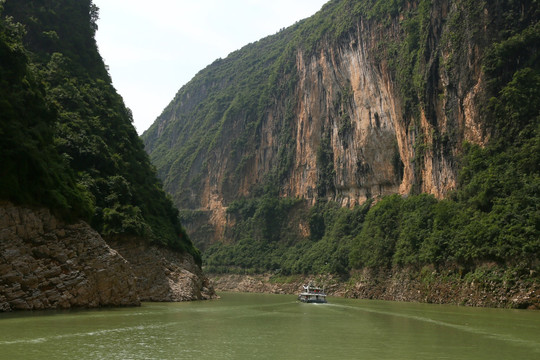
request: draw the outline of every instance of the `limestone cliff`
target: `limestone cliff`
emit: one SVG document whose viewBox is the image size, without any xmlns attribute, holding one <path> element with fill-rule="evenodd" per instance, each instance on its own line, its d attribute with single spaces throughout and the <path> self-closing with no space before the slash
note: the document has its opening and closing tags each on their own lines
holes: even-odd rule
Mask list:
<svg viewBox="0 0 540 360">
<path fill-rule="evenodd" d="M 7 203 L 0 206 L 0 311 L 52 309 L 61 308 L 139 305 L 141 300 L 152 301 L 180 301 L 212 298 L 216 295 L 189 253 L 181 255 L 176 252 L 149 245 L 136 245 L 136 241 L 119 244 L 120 253 L 109 246 L 96 231 L 83 222 L 68 224 L 58 220 L 47 209 L 32 209 L 15 206 Z"/>
<path fill-rule="evenodd" d="M 487 95 L 481 63 L 487 45 L 496 34 L 497 6 L 488 2 L 446 1 L 435 2 L 417 1 L 393 2 L 395 9 L 380 10 L 379 1 L 341 1 L 329 2 L 317 15 L 277 34 L 250 45 L 211 65 L 180 90 L 172 102 L 143 137 L 148 151 L 166 188 L 180 208 L 198 210 L 196 218 L 184 219 L 198 245 L 223 238 L 230 223 L 226 210 L 232 200 L 256 194 L 263 184 L 277 183 L 281 196 L 302 198 L 313 204 L 318 199 L 332 199 L 347 207 L 388 194 L 430 193 L 441 199 L 456 186 L 459 154 L 465 141 L 483 145 L 490 137 L 481 111 Z"/>
</svg>

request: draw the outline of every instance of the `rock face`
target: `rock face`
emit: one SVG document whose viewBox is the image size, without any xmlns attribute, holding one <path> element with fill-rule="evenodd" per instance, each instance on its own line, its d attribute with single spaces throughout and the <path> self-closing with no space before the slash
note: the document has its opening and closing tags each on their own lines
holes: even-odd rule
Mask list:
<svg viewBox="0 0 540 360">
<path fill-rule="evenodd" d="M 107 245 L 100 235 L 84 222 L 68 225 L 59 221 L 46 209 L 35 210 L 8 205 L 0 206 L 0 311 L 21 310 L 32 310 L 56 308 L 115 306 L 137 305 L 140 303 L 132 270 L 128 262 L 114 250 Z"/>
<path fill-rule="evenodd" d="M 65 224 L 57 220 L 48 210 L 17 207 L 10 204 L 1 204 L 0 209 L 0 311 L 51 309 L 59 308 L 139 305 L 141 301 L 179 301 L 215 298 L 214 291 L 190 255 L 183 256 L 169 250 L 147 245 L 138 245 L 135 241 L 118 243 L 121 254 L 109 246 L 98 233 L 85 223 Z"/>
<path fill-rule="evenodd" d="M 306 284 L 309 280 L 299 276 L 295 281 L 287 283 L 271 282 L 271 276 L 267 274 L 249 275 L 227 274 L 211 275 L 211 283 L 218 291 L 229 292 L 267 293 L 280 294 L 298 294 L 302 289 L 302 285 Z"/>
<path fill-rule="evenodd" d="M 191 255 L 187 254 L 181 255 L 165 248 L 139 243 L 133 238 L 128 241 L 114 241 L 110 243 L 131 265 L 136 277 L 137 291 L 142 301 L 184 301 L 213 299 L 217 297 L 213 288 L 210 284 L 208 279 L 202 272 L 201 268 L 196 264 Z"/>
<path fill-rule="evenodd" d="M 418 50 L 418 67 L 410 70 L 406 80 L 399 77 L 409 60 L 396 60 L 390 49 L 410 40 L 404 19 L 399 16 L 389 17 L 387 24 L 358 16 L 352 28 L 337 41 L 321 37 L 314 51 L 298 46 L 292 55 L 294 64 L 292 74 L 282 74 L 280 80 L 295 79 L 288 93 L 280 87 L 269 101 L 262 115 L 253 115 L 247 110 L 237 110 L 236 102 L 241 103 L 242 94 L 235 95 L 232 104 L 227 103 L 225 88 L 234 93 L 231 83 L 239 81 L 229 69 L 248 58 L 250 64 L 264 61 L 249 52 L 264 52 L 266 47 L 289 35 L 287 31 L 246 47 L 227 59 L 212 64 L 181 90 L 173 101 L 142 138 L 165 186 L 180 208 L 199 211 L 199 219 L 183 221 L 197 244 L 206 243 L 209 235 L 215 240 L 226 238 L 226 230 L 229 225 L 226 210 L 231 201 L 252 194 L 278 168 L 281 196 L 304 198 L 312 203 L 321 198 L 337 201 L 344 206 L 352 206 L 388 194 L 430 193 L 441 199 L 457 185 L 457 161 L 464 142 L 483 144 L 488 140 L 481 108 L 487 96 L 480 62 L 491 32 L 490 25 L 496 10 L 486 3 L 475 7 L 473 16 L 465 1 L 440 1 L 432 4 L 422 21 L 425 31 Z M 207 154 L 203 152 L 195 139 L 213 118 L 206 116 L 200 124 L 192 125 L 204 105 L 218 95 L 222 97 L 214 123 L 203 135 L 216 134 Z M 408 12 L 420 13 L 418 1 L 407 3 Z M 303 24 L 288 31 L 300 37 Z M 323 7 L 321 18 L 331 7 Z M 256 130 L 249 134 L 250 126 Z M 229 74 L 220 78 L 217 74 Z"/>
</svg>

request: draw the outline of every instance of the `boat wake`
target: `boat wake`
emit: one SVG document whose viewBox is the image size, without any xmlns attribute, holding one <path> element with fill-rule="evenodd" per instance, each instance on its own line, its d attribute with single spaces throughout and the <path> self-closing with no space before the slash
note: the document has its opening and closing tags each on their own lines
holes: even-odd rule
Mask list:
<svg viewBox="0 0 540 360">
<path fill-rule="evenodd" d="M 40 337 L 28 339 L 22 339 L 2 341 L 0 339 L 0 346 L 6 345 L 27 344 L 38 344 L 53 341 L 68 339 L 90 337 L 107 335 L 117 333 L 121 333 L 141 331 L 145 331 L 151 329 L 159 329 L 171 326 L 172 324 L 162 324 L 160 325 L 142 325 L 129 327 L 110 329 L 106 329 L 95 331 L 84 332 L 67 334 L 57 335 L 46 337 Z"/>
<path fill-rule="evenodd" d="M 348 305 L 331 303 L 333 304 L 326 304 L 329 308 L 353 310 L 390 316 L 405 318 L 409 319 L 451 328 L 461 331 L 471 333 L 492 339 L 514 343 L 516 345 L 533 347 L 536 352 L 540 353 L 540 344 L 537 342 L 517 338 L 507 334 L 502 334 L 490 332 L 468 325 L 451 323 L 422 316 L 389 311 L 379 310 L 369 308 L 352 306 Z"/>
</svg>

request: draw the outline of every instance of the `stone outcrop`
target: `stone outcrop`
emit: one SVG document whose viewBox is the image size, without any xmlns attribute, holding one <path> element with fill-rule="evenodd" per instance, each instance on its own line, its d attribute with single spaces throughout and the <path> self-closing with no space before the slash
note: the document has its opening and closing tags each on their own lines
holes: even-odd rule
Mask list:
<svg viewBox="0 0 540 360">
<path fill-rule="evenodd" d="M 148 245 L 135 239 L 123 239 L 109 242 L 131 265 L 136 277 L 137 290 L 141 301 L 184 301 L 213 299 L 217 297 L 213 288 L 210 284 L 208 278 L 203 274 L 201 269 L 195 262 L 192 256 L 188 254 L 181 254 L 162 247 Z"/>
<path fill-rule="evenodd" d="M 280 294 L 294 294 L 299 292 L 306 281 L 303 277 L 299 276 L 293 281 L 288 283 L 272 282 L 269 274 L 248 275 L 230 274 L 216 274 L 210 275 L 211 283 L 218 291 L 229 292 L 267 293 Z"/>
<path fill-rule="evenodd" d="M 99 234 L 86 223 L 65 224 L 57 219 L 46 209 L 30 209 L 8 205 L 0 206 L 0 311 L 82 307 L 119 306 L 136 305 L 140 303 L 132 270 L 128 262 L 116 251 L 109 247 Z"/>
<path fill-rule="evenodd" d="M 0 311 L 53 309 L 60 308 L 140 305 L 140 301 L 180 301 L 216 298 L 216 294 L 190 255 L 182 255 L 166 249 L 139 243 L 135 240 L 120 242 L 112 242 L 113 246 L 118 245 L 120 252 L 114 249 L 94 230 L 86 223 L 67 224 L 60 221 L 46 209 L 32 209 L 14 206 L 10 204 L 0 204 Z"/>
</svg>

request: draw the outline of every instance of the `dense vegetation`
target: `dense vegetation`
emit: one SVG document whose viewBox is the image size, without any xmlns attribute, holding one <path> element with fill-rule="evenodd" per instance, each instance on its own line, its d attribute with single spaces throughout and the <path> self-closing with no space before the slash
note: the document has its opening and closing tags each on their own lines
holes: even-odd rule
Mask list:
<svg viewBox="0 0 540 360">
<path fill-rule="evenodd" d="M 57 0 L 35 1 L 6 1 L 3 12 L 2 29 L 2 167 L 2 197 L 18 203 L 45 205 L 73 218 L 81 216 L 89 220 L 92 226 L 105 236 L 133 235 L 199 256 L 180 224 L 177 211 L 163 191 L 132 123 L 131 113 L 113 87 L 94 40 L 98 10 L 90 0 Z"/>
<path fill-rule="evenodd" d="M 494 14 L 489 37 L 475 40 L 485 47 L 481 62 L 491 98 L 483 110 L 487 130 L 492 136 L 486 147 L 465 143 L 456 161 L 460 168 L 459 187 L 444 200 L 416 192 L 418 187 L 407 197 L 391 196 L 350 209 L 343 209 L 331 202 L 321 201 L 309 210 L 301 200 L 277 199 L 267 193 L 233 201 L 228 210 L 235 223 L 229 236 L 233 241 L 229 244 L 216 244 L 204 252 L 205 261 L 208 271 L 227 272 L 333 273 L 346 274 L 355 269 L 368 268 L 382 270 L 398 267 L 420 268 L 427 266 L 473 270 L 481 264 L 490 263 L 515 269 L 518 276 L 540 268 L 540 61 L 538 54 L 540 43 L 540 9 L 538 1 L 500 1 L 492 7 Z M 314 17 L 284 32 L 296 30 L 297 37 L 293 37 L 306 51 L 315 50 L 322 38 L 337 42 L 344 38 L 359 16 L 375 20 L 382 26 L 389 26 L 396 17 L 401 16 L 403 31 L 398 39 L 388 39 L 380 44 L 379 57 L 387 58 L 402 97 L 406 113 L 417 120 L 419 110 L 430 96 L 438 96 L 427 82 L 428 41 L 429 31 L 426 20 L 432 5 L 432 1 L 419 1 L 417 7 L 410 7 L 407 1 L 372 0 L 368 1 L 332 1 Z M 466 38 L 486 36 L 481 30 L 484 2 L 460 1 L 458 5 L 466 11 L 456 13 L 449 21 L 450 30 L 441 41 L 450 57 L 437 59 L 451 77 L 464 77 L 460 70 L 468 67 L 465 49 L 461 48 Z M 417 141 L 417 169 L 421 169 L 422 151 L 428 146 L 448 148 L 450 142 L 455 147 L 457 133 L 435 135 L 433 144 L 425 144 L 420 136 Z M 303 221 L 309 225 L 309 238 L 304 238 L 293 226 Z M 321 183 L 321 191 L 331 191 L 331 184 Z M 325 160 L 323 148 L 317 156 Z"/>
<path fill-rule="evenodd" d="M 36 205 L 44 205 L 53 209 L 66 218 L 89 218 L 92 210 L 88 192 L 77 184 L 74 173 L 64 162 L 54 146 L 53 137 L 56 114 L 45 98 L 45 91 L 35 76 L 22 43 L 23 30 L 21 26 L 3 17 L 0 21 L 0 148 L 1 157 L 0 178 L 0 198 L 15 202 Z"/>
</svg>

